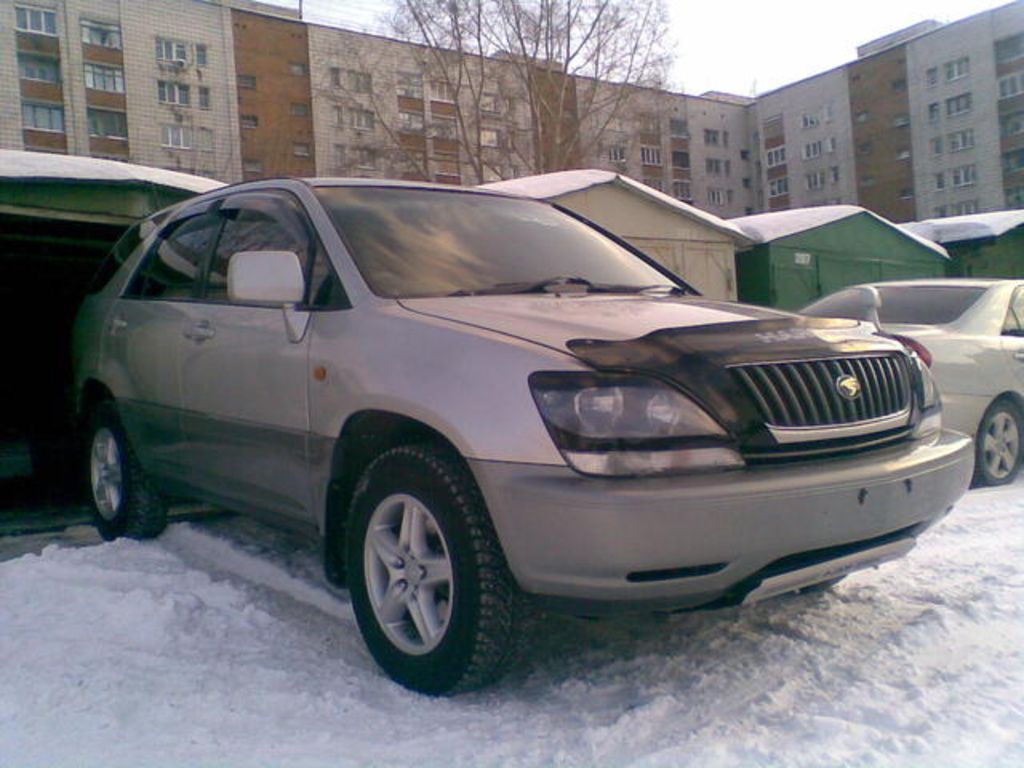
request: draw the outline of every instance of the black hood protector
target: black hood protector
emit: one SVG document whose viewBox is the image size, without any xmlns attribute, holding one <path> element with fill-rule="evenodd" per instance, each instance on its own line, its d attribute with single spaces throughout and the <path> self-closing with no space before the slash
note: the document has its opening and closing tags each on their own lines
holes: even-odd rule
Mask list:
<svg viewBox="0 0 1024 768">
<path fill-rule="evenodd" d="M 715 324 L 691 328 L 665 328 L 633 340 L 617 341 L 579 339 L 568 342 L 569 351 L 597 370 L 639 372 L 653 375 L 676 384 L 714 416 L 746 450 L 772 448 L 776 443 L 766 429 L 756 404 L 729 367 L 742 364 L 782 362 L 884 352 L 903 352 L 903 347 L 896 341 L 868 331 L 855 321 L 790 315 L 755 307 L 742 307 L 751 320 Z"/>
</svg>

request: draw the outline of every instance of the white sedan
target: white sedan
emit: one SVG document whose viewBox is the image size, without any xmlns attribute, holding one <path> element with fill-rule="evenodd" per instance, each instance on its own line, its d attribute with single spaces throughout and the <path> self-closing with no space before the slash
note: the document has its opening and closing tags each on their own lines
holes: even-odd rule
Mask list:
<svg viewBox="0 0 1024 768">
<path fill-rule="evenodd" d="M 802 310 L 804 315 L 876 320 L 883 331 L 900 337 L 928 361 L 941 391 L 945 426 L 975 436 L 976 450 L 975 484 L 998 485 L 1013 481 L 1022 463 L 1021 441 L 1024 436 L 1024 280 L 962 278 L 958 279 L 929 279 L 876 283 L 842 289 L 817 301 Z"/>
</svg>

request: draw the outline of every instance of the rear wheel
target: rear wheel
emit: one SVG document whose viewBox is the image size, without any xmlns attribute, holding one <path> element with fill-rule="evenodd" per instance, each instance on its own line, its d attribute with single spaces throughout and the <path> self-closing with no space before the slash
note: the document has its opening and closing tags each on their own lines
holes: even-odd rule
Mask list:
<svg viewBox="0 0 1024 768">
<path fill-rule="evenodd" d="M 113 403 L 105 402 L 97 406 L 90 421 L 89 438 L 89 477 L 95 524 L 101 536 L 108 541 L 123 536 L 142 539 L 158 536 L 166 526 L 166 508 L 162 499 L 150 485 L 128 441 Z"/>
<path fill-rule="evenodd" d="M 976 439 L 975 485 L 995 486 L 1012 482 L 1020 469 L 1021 459 L 1022 420 L 1019 408 L 1009 400 L 999 400 L 992 404 L 983 416 Z"/>
<path fill-rule="evenodd" d="M 523 601 L 507 566 L 478 488 L 462 461 L 445 450 L 422 446 L 403 446 L 386 451 L 368 467 L 355 492 L 346 544 L 349 581 L 353 604 L 360 630 L 374 659 L 394 680 L 413 690 L 434 695 L 477 689 L 495 680 L 515 658 Z"/>
</svg>

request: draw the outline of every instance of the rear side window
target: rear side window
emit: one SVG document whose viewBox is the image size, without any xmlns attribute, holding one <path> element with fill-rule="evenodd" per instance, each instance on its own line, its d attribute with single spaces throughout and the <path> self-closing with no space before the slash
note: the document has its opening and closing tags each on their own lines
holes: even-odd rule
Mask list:
<svg viewBox="0 0 1024 768">
<path fill-rule="evenodd" d="M 140 234 L 141 226 L 137 224 L 129 228 L 120 238 L 103 261 L 87 288 L 87 293 L 96 294 L 103 290 L 120 268 L 142 244 L 143 239 Z"/>
<path fill-rule="evenodd" d="M 198 289 L 203 261 L 214 245 L 220 229 L 221 220 L 216 214 L 204 214 L 178 222 L 163 234 L 148 254 L 128 289 L 125 296 L 170 299 L 194 298 Z"/>
<path fill-rule="evenodd" d="M 879 310 L 879 319 L 884 324 L 909 324 L 938 325 L 950 323 L 956 320 L 980 298 L 987 288 L 975 286 L 939 285 L 891 286 L 877 285 L 882 304 Z M 855 319 L 863 319 L 864 301 L 861 293 L 855 289 L 840 291 L 817 301 L 802 310 L 803 314 L 819 317 L 835 317 Z"/>
<path fill-rule="evenodd" d="M 1024 336 L 1024 287 L 1016 289 L 1010 302 L 1004 324 L 1003 332 L 1005 335 L 1020 336 Z"/>
</svg>

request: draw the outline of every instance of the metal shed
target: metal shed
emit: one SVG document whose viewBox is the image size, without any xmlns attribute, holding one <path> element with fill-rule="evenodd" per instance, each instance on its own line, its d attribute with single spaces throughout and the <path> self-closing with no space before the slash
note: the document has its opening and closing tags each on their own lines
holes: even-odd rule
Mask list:
<svg viewBox="0 0 1024 768">
<path fill-rule="evenodd" d="M 787 309 L 797 309 L 819 297 L 849 285 L 884 280 L 947 275 L 949 256 L 942 246 L 912 233 L 861 207 L 848 205 L 835 205 L 768 213 L 729 220 L 756 244 L 737 255 L 739 298 L 744 301 Z"/>
<path fill-rule="evenodd" d="M 906 230 L 944 246 L 952 259 L 952 274 L 963 276 L 1014 278 L 1024 278 L 1024 210 L 1009 210 L 927 220 L 900 225 Z"/>
<path fill-rule="evenodd" d="M 655 189 L 615 172 L 599 170 L 566 171 L 486 184 L 484 188 L 545 200 L 559 205 L 581 215 L 620 237 L 683 278 L 710 299 L 736 299 L 735 253 L 737 248 L 750 246 L 750 240 L 731 223 L 680 201 Z"/>
<path fill-rule="evenodd" d="M 68 463 L 54 447 L 62 443 L 65 431 L 64 392 L 69 383 L 70 325 L 87 284 L 105 254 L 130 224 L 165 206 L 207 190 L 222 186 L 220 182 L 180 173 L 93 158 L 4 150 L 0 150 L 0 327 L 5 328 L 4 374 L 0 379 L 0 479 L 35 469 L 36 473 Z"/>
</svg>

